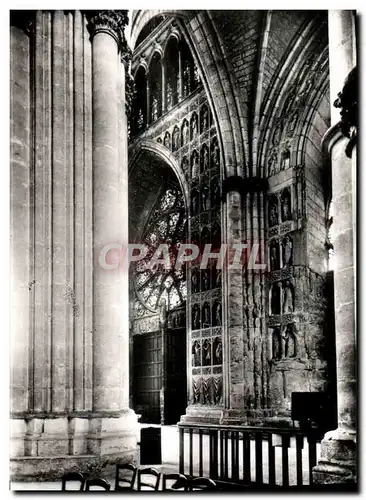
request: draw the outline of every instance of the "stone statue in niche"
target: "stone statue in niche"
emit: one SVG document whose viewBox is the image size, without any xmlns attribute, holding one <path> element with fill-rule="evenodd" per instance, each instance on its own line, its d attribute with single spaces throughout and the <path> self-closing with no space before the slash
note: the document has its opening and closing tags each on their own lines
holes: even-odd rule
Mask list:
<svg viewBox="0 0 366 500">
<path fill-rule="evenodd" d="M 216 268 L 215 271 L 215 287 L 219 287 L 221 286 L 222 270 Z"/>
<path fill-rule="evenodd" d="M 184 155 L 182 162 L 182 168 L 184 172 L 187 172 L 189 164 L 188 158 L 185 156 Z"/>
<path fill-rule="evenodd" d="M 207 269 L 201 271 L 202 283 L 202 290 L 205 291 L 209 290 L 210 286 L 209 279 L 209 272 Z"/>
<path fill-rule="evenodd" d="M 202 308 L 202 328 L 207 328 L 211 327 L 211 326 L 210 307 L 208 303 L 209 302 L 205 302 Z"/>
<path fill-rule="evenodd" d="M 289 281 L 285 281 L 285 285 L 283 288 L 283 312 L 284 314 L 291 313 L 294 311 L 294 302 L 293 291 L 293 287 Z"/>
<path fill-rule="evenodd" d="M 282 194 L 281 199 L 281 214 L 282 222 L 286 221 L 291 220 L 291 197 L 290 193 L 288 189 L 285 189 Z"/>
<path fill-rule="evenodd" d="M 269 226 L 272 227 L 278 225 L 278 201 L 276 196 L 271 196 L 269 200 Z"/>
<path fill-rule="evenodd" d="M 283 147 L 282 153 L 281 164 L 281 170 L 284 170 L 290 168 L 290 163 L 291 151 L 290 142 L 288 141 L 286 141 Z"/>
<path fill-rule="evenodd" d="M 288 267 L 292 265 L 293 257 L 293 244 L 291 238 L 287 236 L 283 239 L 282 243 L 283 249 L 282 253 L 283 259 L 283 267 Z"/>
<path fill-rule="evenodd" d="M 204 105 L 201 110 L 201 133 L 208 129 L 209 125 L 209 114 L 208 109 L 206 105 Z"/>
<path fill-rule="evenodd" d="M 278 157 L 278 151 L 277 147 L 274 147 L 270 152 L 268 158 L 268 168 L 269 176 L 275 175 L 278 171 L 277 169 Z"/>
<path fill-rule="evenodd" d="M 214 340 L 213 345 L 213 365 L 221 365 L 222 363 L 222 342 L 220 337 L 216 337 Z"/>
<path fill-rule="evenodd" d="M 211 352 L 211 340 L 210 340 L 206 338 L 203 342 L 202 347 L 202 365 L 205 366 L 209 366 L 213 363 L 211 363 L 212 359 Z"/>
<path fill-rule="evenodd" d="M 193 404 L 196 404 L 200 402 L 201 388 L 201 378 L 192 377 L 192 384 L 193 400 Z"/>
<path fill-rule="evenodd" d="M 196 87 L 200 82 L 200 77 L 198 69 L 196 65 L 194 63 L 193 72 L 193 79 Z"/>
<path fill-rule="evenodd" d="M 196 304 L 193 306 L 192 313 L 192 329 L 195 330 L 200 328 L 200 309 L 198 304 Z"/>
<path fill-rule="evenodd" d="M 280 268 L 279 249 L 279 244 L 277 240 L 273 240 L 270 245 L 270 270 L 272 271 L 277 270 Z"/>
<path fill-rule="evenodd" d="M 281 314 L 281 293 L 279 285 L 275 282 L 272 286 L 271 293 L 271 302 L 270 300 L 271 306 L 271 313 L 272 315 L 276 315 Z"/>
<path fill-rule="evenodd" d="M 282 134 L 283 128 L 283 124 L 282 120 L 279 120 L 276 125 L 275 130 L 273 135 L 273 139 L 272 141 L 273 145 L 277 146 L 280 142 Z"/>
<path fill-rule="evenodd" d="M 272 336 L 272 358 L 275 359 L 280 359 L 282 356 L 282 339 L 281 335 L 280 330 L 279 328 L 275 328 L 273 331 Z"/>
<path fill-rule="evenodd" d="M 204 185 L 202 188 L 201 195 L 201 210 L 203 211 L 207 211 L 209 208 L 209 191 L 208 186 Z"/>
<path fill-rule="evenodd" d="M 199 291 L 199 282 L 197 269 L 192 271 L 191 280 L 191 289 L 192 293 L 198 293 Z"/>
<path fill-rule="evenodd" d="M 212 143 L 212 167 L 218 167 L 220 163 L 220 153 L 218 144 L 217 139 L 214 139 Z"/>
<path fill-rule="evenodd" d="M 289 324 L 287 326 L 283 337 L 285 342 L 285 357 L 296 357 L 297 352 L 295 335 L 293 329 L 293 325 Z"/>
<path fill-rule="evenodd" d="M 193 189 L 191 195 L 191 206 L 192 216 L 194 216 L 198 214 L 199 210 L 199 198 L 198 193 L 196 189 Z"/>
<path fill-rule="evenodd" d="M 171 149 L 171 137 L 169 132 L 168 131 L 165 133 L 164 140 L 164 146 L 168 148 L 169 149 Z"/>
<path fill-rule="evenodd" d="M 173 106 L 173 89 L 171 84 L 169 80 L 167 84 L 166 95 L 166 108 L 168 112 Z"/>
<path fill-rule="evenodd" d="M 179 148 L 179 131 L 178 127 L 175 127 L 174 129 L 172 143 L 172 149 L 173 151 L 177 151 Z"/>
<path fill-rule="evenodd" d="M 197 137 L 198 131 L 198 118 L 196 113 L 195 112 L 192 116 L 191 121 L 191 133 L 190 131 L 191 140 L 193 140 Z"/>
<path fill-rule="evenodd" d="M 209 169 L 209 155 L 207 146 L 205 144 L 202 146 L 201 153 L 201 172 L 203 172 Z"/>
<path fill-rule="evenodd" d="M 222 324 L 222 318 L 221 303 L 219 302 L 215 302 L 213 305 L 213 319 L 212 317 L 213 322 L 213 326 L 221 326 Z"/>
<path fill-rule="evenodd" d="M 191 160 L 192 170 L 192 178 L 194 178 L 198 177 L 199 173 L 199 167 L 198 154 L 196 150 L 194 150 L 192 156 Z"/>
<path fill-rule="evenodd" d="M 288 136 L 292 136 L 294 132 L 298 118 L 298 111 L 295 111 L 295 112 L 291 114 L 287 125 L 287 134 Z"/>
<path fill-rule="evenodd" d="M 184 120 L 182 131 L 182 145 L 185 145 L 189 143 L 189 128 L 187 120 Z"/>
<path fill-rule="evenodd" d="M 201 366 L 201 345 L 200 340 L 195 340 L 192 344 L 192 366 L 198 367 L 196 366 Z"/>
</svg>

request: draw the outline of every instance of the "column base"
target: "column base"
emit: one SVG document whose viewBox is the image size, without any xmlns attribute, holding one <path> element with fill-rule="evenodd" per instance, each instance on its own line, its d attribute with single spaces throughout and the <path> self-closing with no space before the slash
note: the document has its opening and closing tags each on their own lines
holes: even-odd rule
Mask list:
<svg viewBox="0 0 366 500">
<path fill-rule="evenodd" d="M 220 424 L 222 419 L 223 413 L 223 409 L 207 406 L 191 405 L 187 407 L 185 415 L 182 415 L 179 423 L 186 424 Z"/>
<path fill-rule="evenodd" d="M 313 476 L 314 484 L 357 484 L 356 463 L 356 432 L 341 430 L 343 429 L 337 429 L 326 433 L 321 443 L 321 455 L 318 463 L 313 470 Z"/>
<path fill-rule="evenodd" d="M 136 414 L 131 410 L 126 410 L 113 415 L 103 414 L 91 414 L 83 416 L 69 416 L 57 417 L 47 416 L 42 418 L 32 417 L 12 420 L 10 473 L 12 480 L 25 480 L 29 479 L 50 480 L 59 479 L 66 471 L 78 471 L 86 473 L 104 473 L 118 461 L 136 462 L 138 454 L 137 445 L 138 431 Z"/>
</svg>

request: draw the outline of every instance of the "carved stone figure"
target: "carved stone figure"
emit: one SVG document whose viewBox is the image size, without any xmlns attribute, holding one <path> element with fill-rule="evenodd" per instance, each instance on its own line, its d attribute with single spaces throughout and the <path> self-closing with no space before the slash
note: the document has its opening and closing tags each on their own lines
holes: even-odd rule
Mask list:
<svg viewBox="0 0 366 500">
<path fill-rule="evenodd" d="M 203 146 L 203 171 L 204 171 L 208 170 L 209 166 L 209 155 L 208 150 L 206 146 Z"/>
<path fill-rule="evenodd" d="M 291 154 L 290 143 L 287 141 L 284 146 L 282 152 L 281 166 L 281 170 L 284 170 L 290 167 L 290 160 Z"/>
<path fill-rule="evenodd" d="M 209 303 L 205 302 L 202 309 L 202 326 L 203 328 L 207 328 L 211 326 L 210 309 Z"/>
<path fill-rule="evenodd" d="M 192 216 L 194 216 L 198 214 L 199 210 L 199 200 L 197 191 L 195 189 L 192 191 L 191 198 L 191 204 Z"/>
<path fill-rule="evenodd" d="M 209 125 L 209 117 L 208 110 L 207 106 L 204 106 L 201 112 L 202 113 L 201 118 L 201 133 L 207 129 Z"/>
<path fill-rule="evenodd" d="M 213 306 L 213 326 L 221 326 L 222 324 L 221 305 L 221 303 L 220 302 L 216 302 Z"/>
<path fill-rule="evenodd" d="M 206 338 L 203 342 L 202 349 L 202 365 L 205 366 L 210 366 L 211 364 L 211 342 L 210 340 Z"/>
<path fill-rule="evenodd" d="M 209 277 L 208 270 L 203 270 L 201 271 L 202 281 L 202 290 L 205 291 L 209 289 Z"/>
<path fill-rule="evenodd" d="M 192 178 L 194 178 L 198 177 L 199 173 L 199 167 L 198 154 L 196 150 L 195 150 L 192 155 Z"/>
<path fill-rule="evenodd" d="M 198 293 L 199 291 L 199 282 L 197 272 L 195 269 L 192 273 L 191 280 L 191 287 L 192 293 Z"/>
<path fill-rule="evenodd" d="M 192 328 L 193 330 L 201 328 L 200 327 L 200 312 L 198 304 L 195 304 L 192 310 Z"/>
<path fill-rule="evenodd" d="M 291 220 L 291 197 L 289 191 L 285 189 L 281 197 L 281 209 L 282 213 L 281 214 L 282 218 L 282 222 L 286 221 Z"/>
<path fill-rule="evenodd" d="M 201 194 L 201 207 L 202 211 L 207 211 L 209 208 L 209 190 L 207 186 L 203 186 Z"/>
<path fill-rule="evenodd" d="M 296 357 L 297 352 L 296 343 L 296 339 L 293 330 L 293 325 L 289 324 L 286 328 L 285 333 L 283 337 L 285 341 L 285 357 Z"/>
<path fill-rule="evenodd" d="M 178 127 L 175 127 L 173 134 L 173 151 L 177 151 L 179 148 L 179 131 Z"/>
<path fill-rule="evenodd" d="M 184 155 L 182 162 L 182 168 L 185 173 L 188 170 L 189 162 L 187 157 L 185 156 Z"/>
<path fill-rule="evenodd" d="M 182 145 L 185 145 L 189 143 L 189 129 L 188 122 L 185 120 L 183 124 L 182 133 Z"/>
<path fill-rule="evenodd" d="M 260 307 L 257 302 L 254 302 L 252 313 L 254 326 L 255 328 L 257 325 L 257 318 L 258 320 L 261 316 L 261 311 Z"/>
<path fill-rule="evenodd" d="M 277 147 L 274 147 L 270 152 L 268 158 L 268 171 L 270 176 L 274 175 L 277 173 L 278 153 Z"/>
<path fill-rule="evenodd" d="M 221 285 L 222 272 L 221 269 L 216 269 L 215 281 L 215 285 L 216 287 L 220 287 Z"/>
<path fill-rule="evenodd" d="M 199 340 L 195 340 L 192 345 L 192 365 L 195 366 L 201 366 L 201 345 Z"/>
<path fill-rule="evenodd" d="M 293 248 L 293 244 L 291 238 L 289 237 L 285 237 L 282 243 L 283 247 L 283 267 L 287 267 L 292 265 Z"/>
<path fill-rule="evenodd" d="M 216 178 L 212 181 L 211 186 L 211 206 L 214 207 L 219 205 L 220 203 L 220 187 L 219 182 L 217 178 Z"/>
<path fill-rule="evenodd" d="M 196 113 L 194 113 L 191 120 L 191 140 L 195 139 L 197 135 L 198 131 L 198 118 Z"/>
<path fill-rule="evenodd" d="M 278 242 L 276 241 L 272 241 L 270 245 L 270 269 L 271 271 L 278 270 L 279 268 L 279 253 Z"/>
<path fill-rule="evenodd" d="M 293 300 L 293 291 L 292 286 L 289 281 L 286 281 L 285 286 L 283 290 L 283 298 L 284 296 L 283 305 L 283 313 L 292 313 L 294 309 Z"/>
<path fill-rule="evenodd" d="M 220 162 L 220 154 L 219 147 L 216 139 L 213 141 L 212 150 L 212 166 L 215 167 L 219 166 Z"/>
<path fill-rule="evenodd" d="M 164 138 L 164 146 L 168 148 L 169 149 L 171 149 L 171 137 L 169 132 L 166 132 Z"/>
<path fill-rule="evenodd" d="M 277 197 L 273 196 L 270 198 L 269 205 L 269 226 L 272 227 L 278 225 L 278 212 Z"/>
<path fill-rule="evenodd" d="M 213 365 L 218 365 L 222 364 L 222 342 L 220 338 L 218 337 L 216 337 L 213 344 Z"/>
</svg>

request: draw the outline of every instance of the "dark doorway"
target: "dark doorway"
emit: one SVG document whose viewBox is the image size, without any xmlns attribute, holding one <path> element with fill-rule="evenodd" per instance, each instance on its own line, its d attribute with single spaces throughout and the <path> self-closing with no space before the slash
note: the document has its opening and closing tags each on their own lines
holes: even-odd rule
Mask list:
<svg viewBox="0 0 366 500">
<path fill-rule="evenodd" d="M 134 408 L 137 414 L 141 414 L 140 422 L 154 423 L 159 424 L 161 421 L 160 396 L 162 385 L 162 377 L 163 373 L 162 364 L 162 337 L 160 332 L 156 332 L 139 335 L 135 335 L 133 341 L 133 390 Z"/>
<path fill-rule="evenodd" d="M 166 384 L 164 399 L 164 423 L 168 425 L 174 425 L 179 422 L 180 418 L 185 412 L 187 404 L 186 364 L 186 329 L 176 329 L 174 330 L 169 330 L 165 336 Z"/>
</svg>

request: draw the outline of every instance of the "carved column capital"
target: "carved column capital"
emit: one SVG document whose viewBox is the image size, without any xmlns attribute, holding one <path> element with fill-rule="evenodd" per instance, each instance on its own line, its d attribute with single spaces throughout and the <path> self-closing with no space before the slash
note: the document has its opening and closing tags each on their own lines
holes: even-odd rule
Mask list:
<svg viewBox="0 0 366 500">
<path fill-rule="evenodd" d="M 352 155 L 352 148 L 356 145 L 357 141 L 358 106 L 358 87 L 357 89 L 358 82 L 357 67 L 354 67 L 346 78 L 342 91 L 338 93 L 338 97 L 333 104 L 333 106 L 340 109 L 341 121 L 341 131 L 344 136 L 350 139 L 346 148 L 346 154 L 350 159 Z"/>
<path fill-rule="evenodd" d="M 84 12 L 88 22 L 87 28 L 92 38 L 98 33 L 107 33 L 115 39 L 118 46 L 119 51 L 123 53 L 128 50 L 124 32 L 125 27 L 128 23 L 128 10 L 105 10 L 103 11 L 89 10 Z"/>
</svg>

